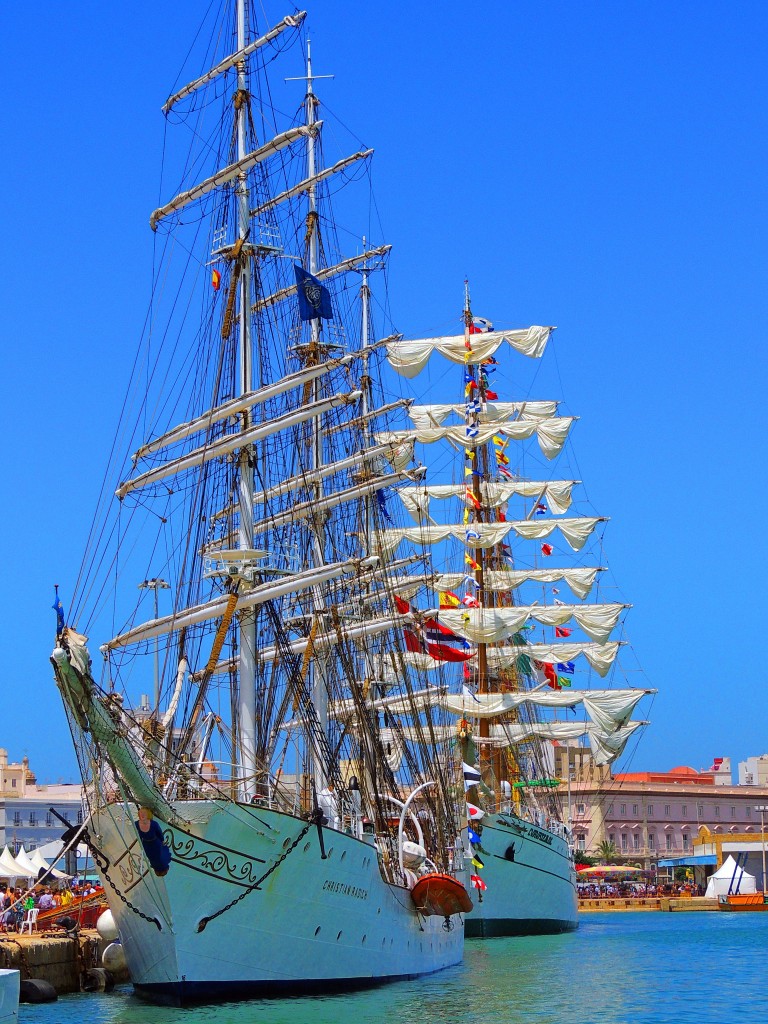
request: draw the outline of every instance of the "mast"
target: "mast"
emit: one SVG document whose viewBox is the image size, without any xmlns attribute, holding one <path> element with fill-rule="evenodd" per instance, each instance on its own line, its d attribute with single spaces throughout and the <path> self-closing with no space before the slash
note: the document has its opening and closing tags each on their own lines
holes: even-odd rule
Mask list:
<svg viewBox="0 0 768 1024">
<path fill-rule="evenodd" d="M 307 39 L 305 122 L 308 130 L 307 143 L 307 179 L 310 183 L 307 192 L 306 238 L 309 273 L 316 277 L 319 267 L 319 249 L 316 186 L 316 153 L 314 128 L 317 123 L 316 113 L 319 102 L 314 94 L 311 55 L 311 41 Z M 325 675 L 328 657 L 315 655 L 308 666 L 312 682 L 312 698 L 321 730 L 326 736 L 328 731 L 328 697 Z M 313 488 L 313 498 L 319 502 L 324 492 L 322 476 L 319 472 L 323 464 L 323 433 L 322 424 L 319 418 L 313 422 L 311 438 L 311 471 L 317 475 Z M 304 362 L 309 367 L 321 362 L 321 318 L 315 317 L 310 322 L 310 341 Z M 325 563 L 325 529 L 322 517 L 318 516 L 312 526 L 312 562 L 317 567 Z M 322 763 L 320 752 L 309 747 L 308 754 L 311 759 L 310 769 L 318 792 L 324 789 L 328 782 L 327 766 Z M 313 623 L 319 623 L 325 610 L 322 592 L 318 587 L 314 592 L 314 610 Z M 314 403 L 320 400 L 322 384 L 319 378 L 314 378 L 308 395 Z"/>
<path fill-rule="evenodd" d="M 254 608 L 243 613 L 239 623 L 239 689 L 237 735 L 238 739 L 240 772 L 239 795 L 246 802 L 255 794 L 256 775 L 255 742 L 256 612 Z M 239 313 L 239 392 L 242 396 L 254 390 L 254 381 L 250 322 L 251 290 L 251 258 L 242 251 L 249 228 L 249 213 L 247 171 L 242 171 L 237 177 L 236 194 L 238 226 L 236 243 L 240 268 L 233 260 L 232 273 L 238 273 Z M 250 446 L 244 446 L 239 456 L 238 501 L 239 512 L 238 547 L 242 550 L 252 550 L 254 546 L 254 514 L 253 509 L 254 475 Z M 237 87 L 235 102 L 238 161 L 247 154 L 247 61 L 243 56 L 237 63 Z M 237 0 L 237 42 L 239 51 L 246 47 L 246 21 L 245 0 Z M 251 424 L 251 411 L 246 409 L 242 415 L 242 428 L 246 431 Z"/>
</svg>

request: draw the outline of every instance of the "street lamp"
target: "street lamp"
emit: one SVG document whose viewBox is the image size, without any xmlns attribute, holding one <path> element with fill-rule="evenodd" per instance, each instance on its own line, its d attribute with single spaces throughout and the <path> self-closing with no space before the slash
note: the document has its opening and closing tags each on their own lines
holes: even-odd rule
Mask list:
<svg viewBox="0 0 768 1024">
<path fill-rule="evenodd" d="M 764 805 L 759 805 L 754 808 L 759 812 L 761 817 L 761 834 L 762 856 L 762 888 L 764 896 L 766 891 L 766 845 L 765 834 L 764 815 L 768 810 L 768 806 Z"/>
<path fill-rule="evenodd" d="M 158 619 L 158 590 L 163 589 L 170 589 L 170 584 L 166 581 L 159 578 L 144 580 L 144 581 L 138 585 L 138 589 L 146 589 L 154 591 L 154 618 Z M 154 676 L 154 708 L 156 712 L 159 707 L 160 691 L 159 664 L 159 635 L 155 641 Z"/>
</svg>

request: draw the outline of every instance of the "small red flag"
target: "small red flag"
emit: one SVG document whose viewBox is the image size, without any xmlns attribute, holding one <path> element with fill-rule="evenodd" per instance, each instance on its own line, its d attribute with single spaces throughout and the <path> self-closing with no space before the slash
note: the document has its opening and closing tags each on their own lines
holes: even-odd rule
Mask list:
<svg viewBox="0 0 768 1024">
<path fill-rule="evenodd" d="M 559 627 L 555 627 L 555 638 L 566 638 L 570 636 L 572 632 L 572 630 L 568 628 L 557 626 Z"/>
<path fill-rule="evenodd" d="M 553 551 L 553 546 L 549 544 L 545 543 L 541 545 L 541 551 L 544 556 L 548 556 L 552 555 Z"/>
<path fill-rule="evenodd" d="M 495 391 L 487 390 L 485 392 L 485 398 L 488 400 L 498 400 L 498 395 Z"/>
<path fill-rule="evenodd" d="M 394 600 L 397 609 L 400 614 L 408 614 L 411 609 L 409 603 L 401 598 L 397 594 L 393 594 Z"/>
</svg>

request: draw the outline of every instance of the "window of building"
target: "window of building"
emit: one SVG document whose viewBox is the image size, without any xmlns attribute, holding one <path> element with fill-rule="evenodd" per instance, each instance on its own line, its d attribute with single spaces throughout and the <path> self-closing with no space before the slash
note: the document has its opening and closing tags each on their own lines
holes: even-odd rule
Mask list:
<svg viewBox="0 0 768 1024">
<path fill-rule="evenodd" d="M 64 811 L 62 816 L 63 816 L 65 820 L 69 823 L 70 821 L 70 812 L 68 811 Z"/>
<path fill-rule="evenodd" d="M 737 817 L 736 806 L 731 805 L 730 810 L 730 814 L 732 819 L 736 818 Z"/>
<path fill-rule="evenodd" d="M 14 826 L 21 826 L 21 813 L 17 810 L 14 814 Z"/>
<path fill-rule="evenodd" d="M 686 853 L 689 848 L 689 836 L 687 833 L 683 833 L 682 839 L 683 841 L 683 849 Z"/>
<path fill-rule="evenodd" d="M 17 786 L 17 781 L 15 778 L 11 780 L 11 786 L 12 788 L 16 788 Z"/>
<path fill-rule="evenodd" d="M 83 821 L 83 812 L 84 811 L 80 810 L 77 813 L 77 823 L 82 825 Z"/>
<path fill-rule="evenodd" d="M 720 806 L 716 804 L 715 809 L 715 815 L 718 819 L 720 816 Z"/>
<path fill-rule="evenodd" d="M 576 808 L 577 814 L 581 815 L 585 814 L 585 804 L 581 803 L 577 803 Z"/>
<path fill-rule="evenodd" d="M 620 807 L 620 815 L 625 817 L 626 813 L 626 804 L 621 804 Z"/>
<path fill-rule="evenodd" d="M 614 812 L 613 803 L 612 803 L 608 805 L 607 810 L 607 815 L 612 816 Z"/>
<path fill-rule="evenodd" d="M 608 837 L 609 842 L 614 846 L 616 845 L 616 838 L 615 833 L 611 833 Z"/>
<path fill-rule="evenodd" d="M 751 808 L 752 807 L 748 806 L 745 809 L 745 813 L 747 818 L 751 818 Z"/>
<path fill-rule="evenodd" d="M 704 808 L 702 803 L 698 803 L 697 806 L 697 816 L 702 817 L 704 813 Z"/>
<path fill-rule="evenodd" d="M 639 805 L 633 803 L 632 808 L 632 816 L 637 817 L 639 813 Z"/>
<path fill-rule="evenodd" d="M 49 826 L 49 827 L 53 825 L 53 816 L 49 811 L 46 815 L 46 825 Z"/>
<path fill-rule="evenodd" d="M 31 811 L 29 815 L 29 825 L 33 827 L 37 824 L 36 816 L 36 812 Z"/>
<path fill-rule="evenodd" d="M 653 816 L 654 812 L 654 805 L 650 803 L 647 807 L 647 815 L 649 816 Z"/>
<path fill-rule="evenodd" d="M 672 840 L 673 838 L 671 834 L 667 833 L 665 836 L 665 846 L 666 850 L 672 850 Z"/>
<path fill-rule="evenodd" d="M 640 841 L 641 837 L 637 832 L 633 836 L 633 847 L 635 851 L 640 850 Z"/>
<path fill-rule="evenodd" d="M 621 838 L 621 846 L 622 852 L 626 852 L 628 849 L 628 837 L 626 833 L 622 833 Z"/>
<path fill-rule="evenodd" d="M 671 812 L 671 808 L 669 804 L 665 805 L 664 806 L 664 812 L 665 816 L 669 817 Z"/>
<path fill-rule="evenodd" d="M 652 853 L 655 849 L 655 833 L 649 833 L 648 838 L 648 848 Z"/>
<path fill-rule="evenodd" d="M 682 817 L 687 817 L 687 805 L 682 805 L 681 811 L 682 815 Z"/>
<path fill-rule="evenodd" d="M 586 834 L 580 833 L 577 837 L 577 848 L 581 853 L 585 852 L 586 848 Z"/>
</svg>

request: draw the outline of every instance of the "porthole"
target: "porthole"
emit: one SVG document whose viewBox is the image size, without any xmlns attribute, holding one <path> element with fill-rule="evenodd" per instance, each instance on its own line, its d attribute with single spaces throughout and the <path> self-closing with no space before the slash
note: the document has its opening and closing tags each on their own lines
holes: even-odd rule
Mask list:
<svg viewBox="0 0 768 1024">
<path fill-rule="evenodd" d="M 339 931 L 337 935 L 336 939 L 337 943 L 341 938 L 342 934 L 342 931 Z"/>
<path fill-rule="evenodd" d="M 314 937 L 316 937 L 320 934 L 321 930 L 321 926 L 317 926 L 314 933 Z"/>
<path fill-rule="evenodd" d="M 303 852 L 305 852 L 305 853 L 309 851 L 311 847 L 311 843 L 307 842 L 304 846 L 303 848 Z"/>
<path fill-rule="evenodd" d="M 362 940 L 362 944 L 365 944 L 367 940 L 367 935 L 363 935 Z"/>
<path fill-rule="evenodd" d="M 289 837 L 284 840 L 283 847 L 283 849 L 287 849 L 291 844 L 293 840 Z"/>
<path fill-rule="evenodd" d="M 341 861 L 343 861 L 345 859 L 346 855 L 346 850 L 344 850 L 341 855 L 340 860 Z"/>
</svg>

